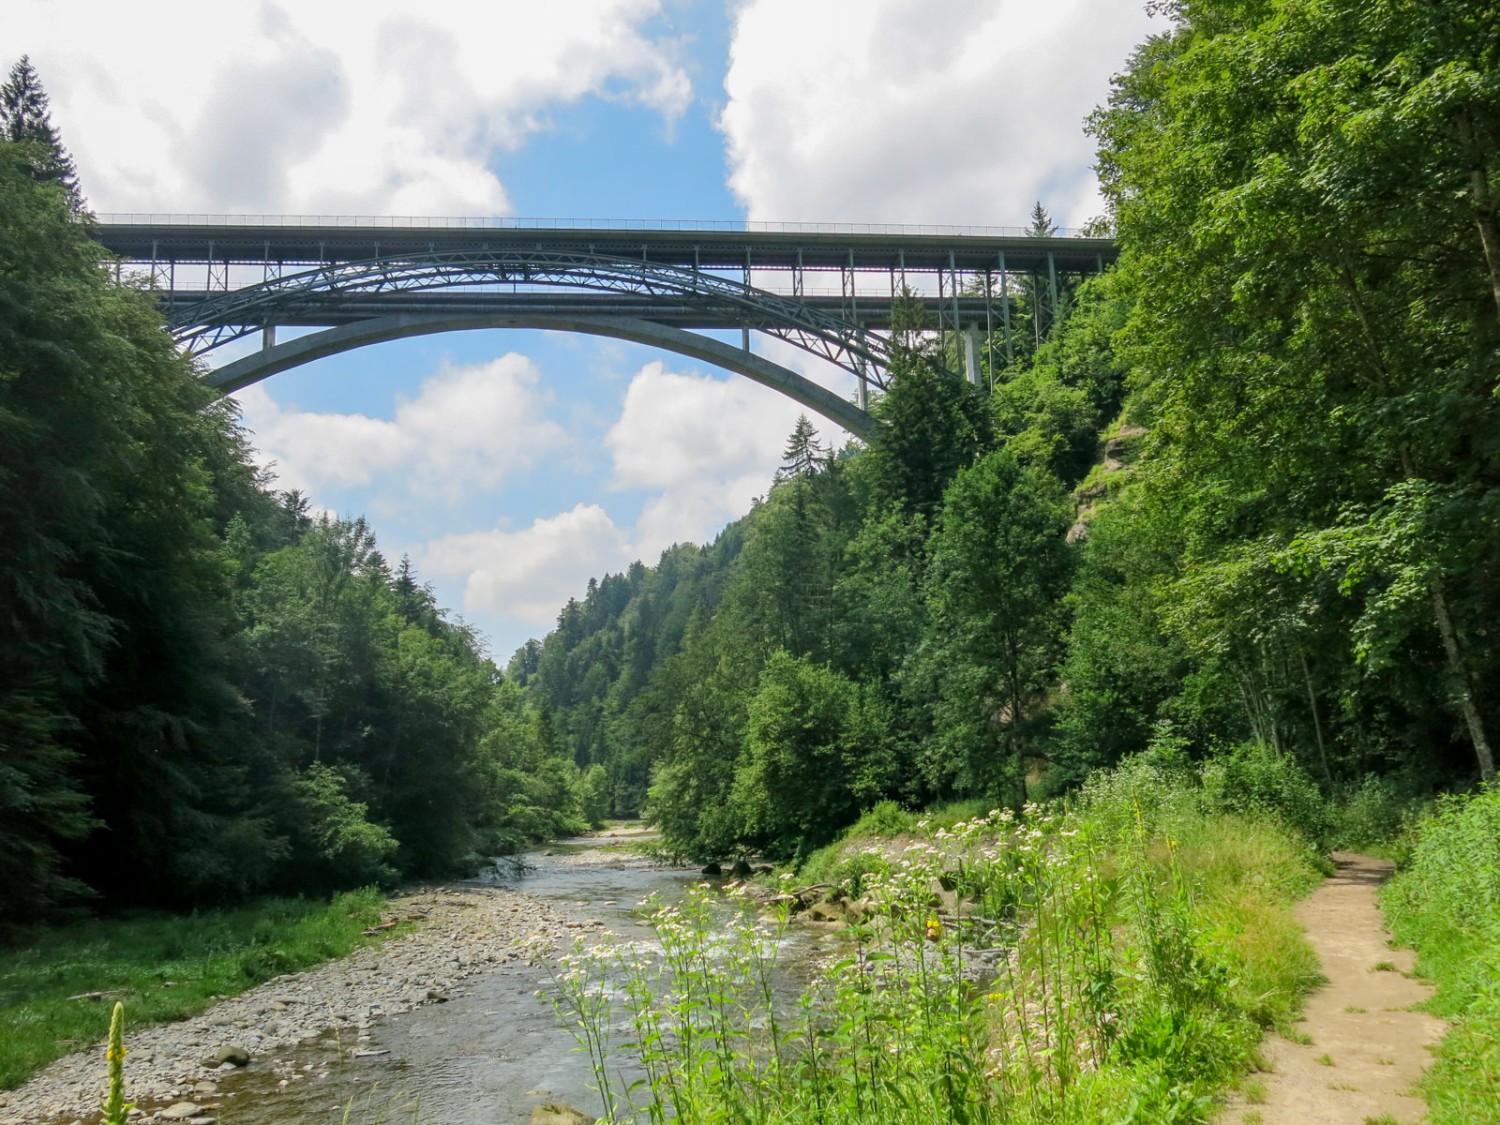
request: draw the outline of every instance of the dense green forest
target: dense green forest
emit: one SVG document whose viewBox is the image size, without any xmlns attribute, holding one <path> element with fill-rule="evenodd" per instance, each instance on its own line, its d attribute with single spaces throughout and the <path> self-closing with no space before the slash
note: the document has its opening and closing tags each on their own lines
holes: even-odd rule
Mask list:
<svg viewBox="0 0 1500 1125">
<path fill-rule="evenodd" d="M 1060 309 L 1023 286 L 1013 337 L 987 342 L 982 390 L 942 375 L 958 358 L 911 314 L 895 333 L 901 352 L 875 411 L 886 425 L 868 447 L 828 453 L 799 425 L 769 495 L 708 549 L 676 548 L 657 567 L 604 578 L 562 611 L 556 631 L 518 653 L 510 669 L 618 813 L 648 811 L 677 850 L 705 857 L 745 850 L 804 856 L 883 797 L 914 807 L 965 796 L 1008 803 L 1061 790 L 1167 732 L 1197 755 L 1268 754 L 1291 758 L 1331 792 L 1365 786 L 1420 794 L 1494 775 L 1487 725 L 1496 712 L 1500 547 L 1500 236 L 1495 189 L 1500 119 L 1492 4 L 1181 2 L 1161 3 L 1174 29 L 1143 44 L 1090 124 L 1121 260 L 1109 274 L 1063 295 Z"/>
<path fill-rule="evenodd" d="M 1500 229 L 1495 190 L 1500 114 L 1492 4 L 1171 1 L 1172 30 L 1141 46 L 1090 125 L 1121 261 L 1110 273 L 1050 299 L 1022 283 L 1008 337 L 985 342 L 980 386 L 953 379 L 957 346 L 902 309 L 880 432 L 868 445 L 829 451 L 800 423 L 764 499 L 708 547 L 684 546 L 595 583 L 501 673 L 405 564 L 390 565 L 363 521 L 310 518 L 305 498 L 272 491 L 253 467 L 229 406 L 213 402 L 163 332 L 148 293 L 112 277 L 33 72 L 22 60 L 0 99 L 0 795 L 0 884 L 22 920 L 77 901 L 185 904 L 452 870 L 474 856 L 610 814 L 649 814 L 682 854 L 805 856 L 885 798 L 913 808 L 960 797 L 1012 804 L 1065 789 L 1163 736 L 1199 755 L 1274 754 L 1298 763 L 1328 791 L 1364 786 L 1426 793 L 1493 776 L 1500 485 Z"/>
<path fill-rule="evenodd" d="M 470 630 L 447 619 L 405 560 L 392 567 L 364 521 L 310 516 L 305 497 L 273 491 L 254 466 L 229 404 L 214 400 L 175 350 L 147 291 L 120 281 L 89 234 L 91 219 L 34 71 L 23 58 L 0 91 L 0 638 L 0 889 L 5 925 L 22 924 L 82 905 L 192 905 L 233 900 L 261 891 L 305 892 L 471 869 L 473 859 L 581 825 L 578 773 L 556 747 L 545 718 L 503 677 Z"/>
</svg>

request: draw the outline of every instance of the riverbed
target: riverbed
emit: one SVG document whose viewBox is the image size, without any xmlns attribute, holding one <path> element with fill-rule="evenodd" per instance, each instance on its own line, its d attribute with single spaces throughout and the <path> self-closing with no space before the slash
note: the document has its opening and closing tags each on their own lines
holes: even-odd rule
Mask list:
<svg viewBox="0 0 1500 1125">
<path fill-rule="evenodd" d="M 531 958 L 500 965 L 469 979 L 463 991 L 444 1004 L 428 1004 L 373 1025 L 355 1057 L 332 1034 L 294 1052 L 278 1066 L 247 1070 L 222 1084 L 227 1097 L 217 1118 L 222 1125 L 289 1125 L 306 1122 L 341 1123 L 352 1105 L 349 1122 L 441 1122 L 445 1125 L 512 1125 L 530 1121 L 533 1108 L 544 1101 L 562 1101 L 596 1115 L 601 1111 L 588 1062 L 552 1006 L 549 972 L 544 958 Z M 551 952 L 564 950 L 576 936 L 591 940 L 607 930 L 623 940 L 650 940 L 643 901 L 655 897 L 673 901 L 698 875 L 697 869 L 659 865 L 588 839 L 561 842 L 544 852 L 524 855 L 525 873 L 508 875 L 500 868 L 485 881 L 503 891 L 518 892 L 542 914 L 561 919 L 567 931 Z"/>
<path fill-rule="evenodd" d="M 701 876 L 695 868 L 656 863 L 633 848 L 639 832 L 563 841 L 487 871 L 473 880 L 415 891 L 392 899 L 391 915 L 414 921 L 411 932 L 317 968 L 268 982 L 186 1021 L 129 1033 L 126 1094 L 147 1112 L 136 1120 L 184 1120 L 197 1125 L 280 1125 L 424 1122 L 446 1125 L 522 1125 L 543 1101 L 563 1101 L 595 1115 L 602 1111 L 587 1059 L 553 1008 L 549 964 L 577 940 L 652 941 L 647 900 L 675 901 Z M 0 1125 L 65 1125 L 97 1121 L 105 1074 L 100 1050 L 89 1050 L 52 1063 L 27 1085 L 0 1096 Z M 205 1065 L 206 1057 L 229 1045 L 245 1046 L 252 1060 L 244 1067 Z M 819 948 L 826 935 L 807 931 L 794 936 L 792 959 L 803 960 Z"/>
</svg>

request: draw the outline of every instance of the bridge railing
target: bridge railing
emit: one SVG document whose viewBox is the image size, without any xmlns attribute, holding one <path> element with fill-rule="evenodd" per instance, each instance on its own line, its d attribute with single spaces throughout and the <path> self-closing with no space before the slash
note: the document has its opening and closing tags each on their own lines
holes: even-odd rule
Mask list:
<svg viewBox="0 0 1500 1125">
<path fill-rule="evenodd" d="M 742 220 L 626 219 L 487 216 L 475 217 L 451 216 L 264 215 L 139 213 L 96 214 L 97 221 L 108 224 L 283 227 L 287 228 L 488 229 L 532 229 L 638 231 L 711 231 L 757 233 L 786 233 L 960 237 L 1025 237 L 1032 233 L 1029 228 L 964 225 L 939 225 L 874 223 L 775 222 Z M 1057 228 L 1052 237 L 1088 237 L 1082 228 Z"/>
</svg>

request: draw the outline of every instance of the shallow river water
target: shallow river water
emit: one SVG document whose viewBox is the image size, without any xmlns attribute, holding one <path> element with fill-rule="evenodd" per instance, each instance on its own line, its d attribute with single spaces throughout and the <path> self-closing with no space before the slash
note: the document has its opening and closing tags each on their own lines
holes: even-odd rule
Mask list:
<svg viewBox="0 0 1500 1125">
<path fill-rule="evenodd" d="M 446 1003 L 423 1006 L 370 1028 L 371 1042 L 358 1044 L 359 1050 L 388 1052 L 360 1058 L 350 1057 L 351 1044 L 332 1037 L 284 1053 L 279 1071 L 258 1068 L 225 1078 L 219 1125 L 412 1123 L 451 1125 L 509 1125 L 529 1122 L 533 1107 L 543 1101 L 563 1101 L 594 1115 L 602 1112 L 587 1059 L 553 1009 L 547 969 L 513 962 L 467 980 L 463 994 Z M 699 874 L 694 869 L 642 865 L 637 861 L 574 864 L 568 857 L 579 849 L 560 844 L 549 853 L 525 856 L 528 872 L 501 881 L 583 919 L 596 919 L 624 940 L 650 940 L 651 932 L 640 918 L 639 902 L 651 896 L 676 900 Z M 794 937 L 787 964 L 801 963 L 821 942 L 810 934 Z M 288 1069 L 301 1076 L 279 1084 Z"/>
</svg>

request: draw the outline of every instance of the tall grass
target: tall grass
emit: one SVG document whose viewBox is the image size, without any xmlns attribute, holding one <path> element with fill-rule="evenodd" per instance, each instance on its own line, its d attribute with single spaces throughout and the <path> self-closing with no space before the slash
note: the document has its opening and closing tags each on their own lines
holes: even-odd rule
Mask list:
<svg viewBox="0 0 1500 1125">
<path fill-rule="evenodd" d="M 1418 828 L 1412 855 L 1384 892 L 1384 904 L 1395 938 L 1418 949 L 1418 971 L 1438 983 L 1433 1010 L 1454 1020 L 1454 1027 L 1439 1046 L 1436 1063 L 1422 1082 L 1433 1121 L 1441 1125 L 1500 1122 L 1500 789 L 1493 786 L 1469 797 L 1446 797 Z"/>
<path fill-rule="evenodd" d="M 0 953 L 0 1089 L 15 1088 L 51 1060 L 101 1041 L 109 1022 L 109 1000 L 125 1000 L 135 1027 L 178 1019 L 206 1009 L 217 998 L 235 995 L 264 980 L 341 956 L 367 941 L 360 933 L 378 920 L 384 896 L 369 890 L 339 895 L 330 902 L 271 900 L 235 910 L 199 912 L 189 916 L 157 914 L 76 923 L 35 934 L 26 945 Z M 97 993 L 99 1002 L 74 997 Z"/>
<path fill-rule="evenodd" d="M 1288 1019 L 1318 971 L 1286 908 L 1319 877 L 1308 845 L 1277 820 L 1220 813 L 1193 774 L 1141 760 L 1094 778 L 1069 808 L 1028 808 L 1020 820 L 1000 811 L 942 826 L 901 825 L 920 837 L 893 859 L 879 846 L 864 853 L 857 877 L 859 900 L 843 954 L 818 967 L 798 1000 L 777 1001 L 778 958 L 788 918 L 786 902 L 768 918 L 749 910 L 724 922 L 706 890 L 654 916 L 660 947 L 580 947 L 559 969 L 556 1000 L 591 1057 L 606 1116 L 615 1121 L 973 1123 L 1206 1121 L 1216 1092 L 1247 1066 L 1264 1025 Z M 645 1076 L 630 1084 L 619 1076 L 627 1059 Z"/>
</svg>

